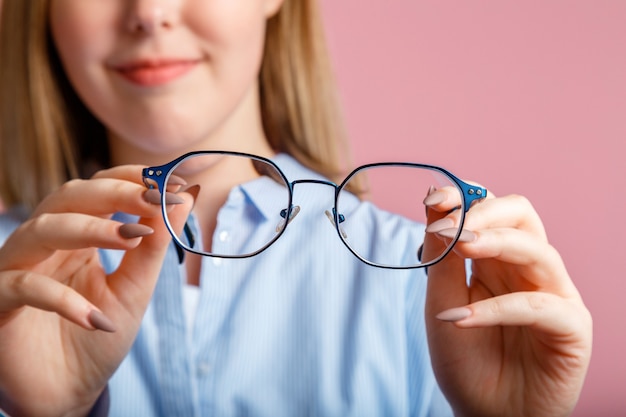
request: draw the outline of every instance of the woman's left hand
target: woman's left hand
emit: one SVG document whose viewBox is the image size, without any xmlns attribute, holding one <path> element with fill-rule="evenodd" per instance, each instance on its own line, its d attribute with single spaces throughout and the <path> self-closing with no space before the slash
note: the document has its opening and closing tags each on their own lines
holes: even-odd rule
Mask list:
<svg viewBox="0 0 626 417">
<path fill-rule="evenodd" d="M 489 194 L 488 198 L 474 205 L 467 214 L 461 239 L 450 254 L 439 263 L 430 267 L 426 311 L 428 334 L 434 370 L 441 387 L 458 416 L 515 416 L 552 417 L 569 415 L 577 402 L 590 360 L 592 340 L 592 319 L 569 275 L 557 250 L 549 243 L 539 216 L 526 198 L 514 195 L 497 199 Z M 429 232 L 424 251 L 435 250 L 435 246 L 450 243 L 449 219 L 435 224 L 460 203 L 445 189 L 439 189 L 424 201 L 429 207 Z M 471 282 L 468 287 L 465 258 L 472 258 Z"/>
</svg>

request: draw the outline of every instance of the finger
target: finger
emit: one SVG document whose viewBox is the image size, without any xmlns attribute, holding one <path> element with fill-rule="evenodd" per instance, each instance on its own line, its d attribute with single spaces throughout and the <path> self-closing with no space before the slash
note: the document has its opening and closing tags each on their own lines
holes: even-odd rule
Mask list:
<svg viewBox="0 0 626 417">
<path fill-rule="evenodd" d="M 473 231 L 494 228 L 518 228 L 534 234 L 547 242 L 547 236 L 540 218 L 529 201 L 524 197 L 516 195 L 509 195 L 509 196 L 497 198 L 492 198 L 472 207 L 466 214 L 464 221 L 463 228 Z M 430 233 L 435 233 L 445 229 L 458 228 L 460 223 L 461 212 L 457 210 L 447 215 L 443 218 L 429 224 L 426 231 Z"/>
<path fill-rule="evenodd" d="M 73 289 L 60 283 L 52 278 L 29 271 L 13 270 L 2 272 L 0 279 L 0 313 L 10 313 L 24 306 L 28 306 L 47 311 L 54 312 L 86 329 L 93 330 L 98 329 L 108 331 L 115 331 L 112 323 L 101 311 Z"/>
<path fill-rule="evenodd" d="M 455 253 L 451 251 L 442 261 L 428 267 L 427 293 L 425 309 L 426 324 L 430 342 L 437 346 L 446 346 L 452 348 L 449 341 L 454 339 L 458 330 L 453 326 L 447 326 L 439 320 L 434 319 L 437 314 L 448 309 L 464 305 L 470 302 L 467 281 L 466 261 Z M 440 347 L 433 352 L 434 359 L 445 356 L 445 353 Z M 429 239 L 438 240 L 433 236 L 426 235 L 425 250 Z"/>
<path fill-rule="evenodd" d="M 454 308 L 442 312 L 437 315 L 437 319 L 453 322 L 457 327 L 466 328 L 472 328 L 496 326 L 528 326 L 538 331 L 558 336 L 566 336 L 572 334 L 579 333 L 581 329 L 590 326 L 590 317 L 583 313 L 587 311 L 583 306 L 579 299 L 568 299 L 549 293 L 532 291 L 510 293 L 478 301 L 463 307 Z"/>
<path fill-rule="evenodd" d="M 153 229 L 155 234 L 144 237 L 139 245 L 126 253 L 119 267 L 109 278 L 109 286 L 126 307 L 136 315 L 142 315 L 152 294 L 153 289 L 162 266 L 164 256 L 168 246 L 172 242 L 172 238 L 162 218 L 146 218 L 139 221 Z M 175 231 L 181 231 L 194 203 L 194 196 L 185 191 L 179 194 L 185 202 L 172 208 L 168 215 L 171 224 Z"/>
<path fill-rule="evenodd" d="M 538 289 L 566 297 L 579 298 L 579 294 L 570 278 L 559 254 L 554 247 L 528 233 L 515 229 L 488 229 L 475 234 L 475 238 L 470 242 L 458 241 L 452 252 L 437 264 L 429 267 L 429 272 L 427 308 L 429 313 L 433 314 L 456 305 L 462 305 L 470 302 L 471 294 L 501 294 L 505 292 Z M 485 286 L 485 292 L 472 291 L 467 287 L 466 258 L 472 259 L 472 281 Z M 451 240 L 449 234 L 444 240 L 443 244 L 449 244 Z"/>
<path fill-rule="evenodd" d="M 467 214 L 465 220 L 464 228 L 475 231 L 490 228 L 506 227 L 522 229 L 531 233 L 547 242 L 547 236 L 541 220 L 538 214 L 528 199 L 519 195 L 509 195 L 507 196 L 488 200 L 482 204 L 474 206 Z"/>
<path fill-rule="evenodd" d="M 426 197 L 423 202 L 426 208 L 428 231 L 437 231 L 446 228 L 451 228 L 460 223 L 461 217 L 464 212 L 459 209 L 464 206 L 459 188 L 452 186 L 447 186 L 437 189 L 431 186 Z M 491 199 L 495 198 L 492 193 L 487 192 L 486 199 Z M 444 221 L 438 221 L 442 219 L 448 219 Z M 429 226 L 433 223 L 437 223 L 433 226 Z M 479 186 L 479 184 L 473 184 Z"/>
<path fill-rule="evenodd" d="M 452 229 L 459 220 L 452 220 L 447 217 L 459 215 L 459 210 L 450 211 L 454 207 L 458 207 L 461 203 L 457 189 L 453 187 L 444 187 L 436 189 L 432 186 L 423 202 L 426 206 L 427 224 L 425 239 L 422 249 L 422 261 L 433 261 L 449 250 L 452 240 L 458 232 L 458 228 Z M 427 317 L 433 317 L 437 312 L 455 305 L 468 303 L 466 260 L 451 251 L 439 262 L 428 267 L 428 277 L 426 307 Z M 452 235 L 448 237 L 440 236 L 430 230 L 439 231 L 452 231 Z"/>
<path fill-rule="evenodd" d="M 29 267 L 46 259 L 58 250 L 73 250 L 91 247 L 128 250 L 137 246 L 143 236 L 150 235 L 153 231 L 149 226 L 131 225 L 127 226 L 119 222 L 78 213 L 55 213 L 53 214 L 44 214 L 29 220 L 20 226 L 9 238 L 0 250 L 2 254 L 0 258 L 0 269 L 20 269 Z"/>
<path fill-rule="evenodd" d="M 455 253 L 451 252 L 441 261 L 428 267 L 428 273 L 426 307 L 427 317 L 433 317 L 437 312 L 455 305 L 467 304 L 467 290 L 466 279 L 467 275 L 465 261 Z M 426 233 L 422 251 L 422 256 L 420 260 L 427 261 L 439 258 L 448 248 L 451 243 L 451 239 L 445 239 L 433 233 Z M 449 191 L 431 187 L 424 201 L 426 207 L 427 223 L 432 224 L 445 218 L 446 212 L 438 211 L 431 206 L 444 203 Z"/>
<path fill-rule="evenodd" d="M 554 292 L 564 296 L 569 296 L 577 293 L 564 264 L 557 250 L 547 242 L 530 233 L 518 229 L 505 228 L 487 229 L 474 233 L 475 239 L 469 242 L 458 241 L 452 251 L 460 257 L 477 260 L 488 259 L 502 262 L 502 267 L 513 268 L 516 276 L 521 276 L 527 283 L 547 291 Z M 480 270 L 481 262 L 475 262 L 475 275 L 485 276 L 494 275 L 489 271 Z"/>
<path fill-rule="evenodd" d="M 91 178 L 93 179 L 108 178 L 115 178 L 137 183 L 145 186 L 143 180 L 142 174 L 143 170 L 147 166 L 137 165 L 122 165 L 96 172 Z M 180 186 L 186 185 L 186 181 L 181 177 L 174 175 L 170 175 L 168 179 L 168 186 L 172 187 L 167 189 L 170 191 L 175 192 L 179 190 Z"/>
<path fill-rule="evenodd" d="M 98 171 L 92 175 L 91 179 L 116 179 L 123 180 L 135 183 L 141 185 L 143 184 L 142 175 L 142 171 L 146 166 L 142 165 L 132 164 L 126 165 L 121 165 Z"/>
<path fill-rule="evenodd" d="M 462 197 L 459 188 L 452 186 L 445 186 L 428 193 L 430 194 L 424 199 L 423 203 L 428 207 L 438 212 L 447 213 L 462 206 L 463 204 Z M 487 191 L 486 193 L 486 197 L 478 201 L 482 201 L 495 198 L 495 197 L 491 192 Z M 470 182 L 467 183 L 482 188 L 481 184 Z"/>
<path fill-rule="evenodd" d="M 90 180 L 73 180 L 66 183 L 58 190 L 46 198 L 36 209 L 34 216 L 44 213 L 60 213 L 64 212 L 77 213 L 83 213 L 95 215 L 110 215 L 118 212 L 122 212 L 143 217 L 154 217 L 160 215 L 160 207 L 150 202 L 145 195 L 146 189 L 144 185 L 118 179 L 103 178 Z"/>
<path fill-rule="evenodd" d="M 435 265 L 429 267 L 428 274 L 427 290 L 428 294 L 426 308 L 428 312 L 436 313 L 444 309 L 451 308 L 452 306 L 465 304 L 469 301 L 468 296 L 467 277 L 465 261 L 457 256 L 450 254 L 447 258 Z"/>
</svg>

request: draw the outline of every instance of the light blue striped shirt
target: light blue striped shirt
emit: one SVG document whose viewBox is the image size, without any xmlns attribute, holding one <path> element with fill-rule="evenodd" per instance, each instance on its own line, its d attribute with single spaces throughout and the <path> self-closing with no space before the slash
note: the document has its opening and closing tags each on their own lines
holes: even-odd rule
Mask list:
<svg viewBox="0 0 626 417">
<path fill-rule="evenodd" d="M 448 416 L 452 413 L 435 380 L 431 366 L 424 322 L 426 279 L 423 270 L 387 270 L 364 265 L 344 245 L 323 212 L 333 206 L 333 189 L 319 184 L 300 184 L 295 188 L 294 201 L 302 209 L 277 242 L 261 254 L 249 259 L 203 258 L 200 288 L 187 288 L 184 268 L 180 267 L 173 246 L 169 250 L 154 294 L 132 349 L 110 381 L 111 416 Z M 272 197 L 271 192 L 252 194 L 252 185 L 235 188 L 219 214 L 214 244 L 229 239 L 229 230 L 253 227 L 241 219 L 252 204 L 259 212 Z M 396 221 L 370 204 L 354 201 L 355 213 L 380 225 L 379 237 L 387 242 L 388 250 L 404 254 L 409 233 L 400 233 Z M 290 180 L 320 177 L 288 156 L 281 153 L 273 159 Z M 122 252 L 102 250 L 102 262 L 108 272 L 117 268 Z M 8 214 L 0 218 L 0 236 L 3 240 L 16 224 Z"/>
</svg>

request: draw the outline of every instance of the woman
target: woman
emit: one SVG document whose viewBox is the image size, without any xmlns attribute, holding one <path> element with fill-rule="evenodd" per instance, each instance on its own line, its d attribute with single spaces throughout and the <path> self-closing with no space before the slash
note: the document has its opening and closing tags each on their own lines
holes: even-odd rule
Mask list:
<svg viewBox="0 0 626 417">
<path fill-rule="evenodd" d="M 2 5 L 2 198 L 13 208 L 2 218 L 1 229 L 6 240 L 0 251 L 0 407 L 15 415 L 84 414 L 101 408 L 110 391 L 111 415 L 265 415 L 446 415 L 450 411 L 438 388 L 458 415 L 567 415 L 574 406 L 583 382 L 591 351 L 591 319 L 556 250 L 549 245 L 539 217 L 523 197 L 488 198 L 467 212 L 464 231 L 452 254 L 428 269 L 428 286 L 420 270 L 386 271 L 364 265 L 327 239 L 317 217 L 301 213 L 292 229 L 263 254 L 243 261 L 187 255 L 182 266 L 160 213 L 159 201 L 142 182 L 142 167 L 160 165 L 192 150 L 220 150 L 244 152 L 271 159 L 291 178 L 341 178 L 346 162 L 316 9 L 313 1 L 269 0 L 215 2 L 140 0 L 131 1 L 59 0 L 28 2 L 13 0 Z M 205 247 L 210 248 L 232 198 L 231 185 L 257 179 L 258 172 L 219 162 L 179 178 L 163 199 L 172 229 L 180 233 L 191 210 Z M 450 240 L 458 202 L 444 187 L 426 196 L 430 239 L 424 253 Z M 472 286 L 466 287 L 465 258 L 472 258 Z"/>
</svg>

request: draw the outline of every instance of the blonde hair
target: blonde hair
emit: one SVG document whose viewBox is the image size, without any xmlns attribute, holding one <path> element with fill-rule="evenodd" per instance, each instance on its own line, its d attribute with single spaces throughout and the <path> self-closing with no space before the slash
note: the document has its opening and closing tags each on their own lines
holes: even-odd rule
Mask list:
<svg viewBox="0 0 626 417">
<path fill-rule="evenodd" d="M 0 30 L 0 175 L 0 196 L 6 206 L 18 204 L 34 207 L 48 194 L 69 179 L 88 175 L 91 164 L 108 165 L 108 148 L 105 128 L 84 106 L 71 87 L 63 71 L 52 43 L 48 25 L 48 1 L 5 0 L 2 8 Z M 289 153 L 302 163 L 334 180 L 338 179 L 349 165 L 348 145 L 338 103 L 329 57 L 324 38 L 320 13 L 315 0 L 285 0 L 279 12 L 268 21 L 265 52 L 259 77 L 261 109 L 264 129 L 270 145 L 276 150 Z"/>
</svg>

